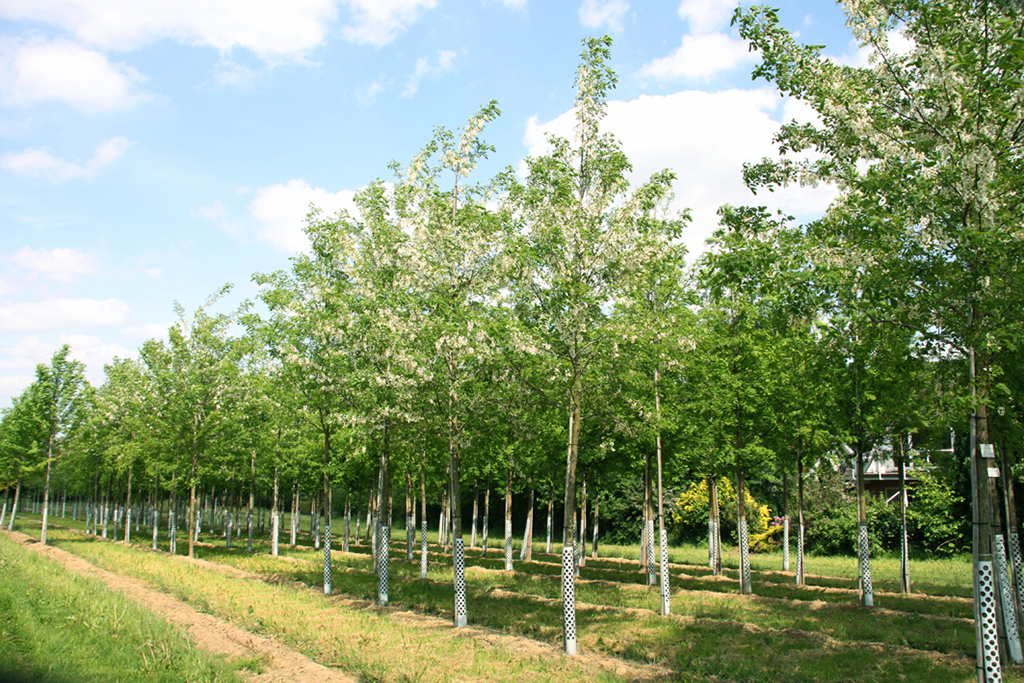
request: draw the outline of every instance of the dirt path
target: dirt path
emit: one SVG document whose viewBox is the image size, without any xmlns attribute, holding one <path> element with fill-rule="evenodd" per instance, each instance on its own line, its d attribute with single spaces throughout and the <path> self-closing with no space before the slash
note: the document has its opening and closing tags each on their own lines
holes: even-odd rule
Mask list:
<svg viewBox="0 0 1024 683">
<path fill-rule="evenodd" d="M 43 546 L 35 539 L 24 534 L 2 530 L 6 535 L 30 550 L 46 556 L 62 564 L 67 570 L 102 581 L 109 587 L 130 597 L 185 631 L 196 645 L 213 653 L 233 658 L 256 657 L 261 659 L 263 672 L 258 674 L 243 670 L 239 673 L 253 683 L 355 683 L 356 679 L 321 665 L 277 641 L 253 634 L 216 617 L 196 611 L 193 607 L 164 593 L 151 589 L 142 581 L 100 569 L 80 557 L 51 546 Z"/>
</svg>

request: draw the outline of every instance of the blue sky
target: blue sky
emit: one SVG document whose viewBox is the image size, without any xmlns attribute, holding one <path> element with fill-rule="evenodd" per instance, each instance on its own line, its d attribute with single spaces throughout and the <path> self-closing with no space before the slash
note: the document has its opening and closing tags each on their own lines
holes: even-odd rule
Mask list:
<svg viewBox="0 0 1024 683">
<path fill-rule="evenodd" d="M 389 179 L 388 161 L 406 162 L 430 137 L 434 126 L 458 127 L 483 104 L 496 98 L 503 113 L 483 134 L 498 150 L 480 171 L 487 175 L 543 150 L 545 131 L 571 131 L 572 81 L 583 37 L 608 33 L 615 39 L 612 64 L 620 79 L 609 107 L 607 126 L 620 137 L 639 181 L 665 166 L 677 171 L 676 207 L 691 207 L 694 219 L 685 239 L 694 254 L 715 226 L 715 209 L 722 203 L 765 203 L 803 218 L 819 214 L 834 194 L 830 188 L 793 188 L 769 197 L 753 197 L 741 186 L 741 164 L 772 153 L 771 137 L 781 120 L 807 113 L 749 76 L 754 58 L 728 25 L 735 3 L 717 0 L 540 2 L 531 0 L 307 0 L 248 2 L 236 0 L 0 0 L 0 394 L 0 408 L 32 382 L 35 367 L 66 342 L 87 365 L 90 382 L 102 383 L 103 365 L 115 356 L 131 356 L 146 338 L 165 336 L 176 299 L 190 312 L 226 281 L 236 285 L 225 307 L 255 296 L 252 273 L 287 268 L 289 256 L 303 248 L 302 221 L 311 200 L 330 212 L 348 205 L 355 190 L 378 178 Z M 862 62 L 837 5 L 820 2 L 777 2 L 783 23 L 839 60 Z"/>
</svg>

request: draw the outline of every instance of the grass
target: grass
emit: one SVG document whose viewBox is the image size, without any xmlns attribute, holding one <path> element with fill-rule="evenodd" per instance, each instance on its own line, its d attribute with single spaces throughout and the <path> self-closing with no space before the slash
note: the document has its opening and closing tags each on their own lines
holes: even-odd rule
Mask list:
<svg viewBox="0 0 1024 683">
<path fill-rule="evenodd" d="M 658 616 L 658 590 L 645 587 L 645 576 L 636 571 L 636 548 L 604 546 L 601 553 L 619 556 L 587 561 L 577 587 L 579 648 L 627 663 L 658 663 L 672 670 L 674 680 L 797 681 L 891 680 L 968 681 L 975 679 L 970 562 L 964 558 L 913 562 L 914 594 L 898 594 L 898 559 L 873 558 L 877 609 L 858 608 L 855 558 L 807 558 L 808 588 L 796 588 L 792 574 L 781 572 L 781 554 L 752 556 L 755 596 L 739 596 L 734 558 L 726 556 L 726 577 L 709 577 L 706 548 L 672 548 L 672 617 Z M 194 567 L 163 555 L 58 532 L 56 543 L 97 563 L 141 577 L 205 609 L 251 629 L 278 637 L 323 663 L 331 663 L 370 680 L 449 680 L 448 655 L 466 663 L 459 679 L 504 680 L 516 676 L 568 682 L 577 672 L 544 658 L 544 670 L 522 669 L 523 660 L 503 651 L 500 665 L 482 662 L 473 639 L 453 637 L 454 629 L 414 629 L 367 605 L 376 599 L 377 585 L 365 544 L 352 546 L 353 553 L 334 553 L 333 576 L 334 592 L 366 602 L 356 608 L 322 596 L 322 553 L 311 548 L 281 546 L 281 557 L 270 557 L 267 541 L 255 540 L 255 554 L 246 553 L 244 541 L 227 550 L 219 536 L 197 549 L 199 558 L 262 576 L 263 582 L 252 584 L 222 571 L 187 580 L 176 566 Z M 469 623 L 514 636 L 525 636 L 557 646 L 561 639 L 560 546 L 549 556 L 538 543 L 531 563 L 515 562 L 516 572 L 504 572 L 501 551 L 482 559 L 478 549 L 468 551 Z M 449 619 L 452 611 L 451 558 L 431 547 L 428 581 L 419 580 L 419 543 L 413 563 L 405 561 L 404 534 L 393 533 L 390 604 Z M 253 601 L 248 591 L 291 591 L 286 599 L 276 593 Z M 1020 666 L 1003 671 L 1005 680 L 1024 681 Z M 363 646 L 351 652 L 338 643 L 355 638 Z M 417 653 L 413 658 L 386 656 L 404 648 Z M 367 654 L 369 650 L 385 652 L 380 659 Z"/>
<path fill-rule="evenodd" d="M 31 552 L 5 537 L 0 536 L 0 659 L 0 679 L 54 683 L 90 681 L 118 681 L 236 683 L 242 680 L 231 670 L 245 662 L 226 663 L 194 648 L 180 632 L 145 610 L 94 580 L 67 573 L 59 564 Z"/>
</svg>

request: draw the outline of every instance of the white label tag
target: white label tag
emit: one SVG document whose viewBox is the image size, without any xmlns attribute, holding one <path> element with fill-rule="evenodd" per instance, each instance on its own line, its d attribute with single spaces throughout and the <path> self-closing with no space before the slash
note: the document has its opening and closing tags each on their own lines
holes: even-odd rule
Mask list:
<svg viewBox="0 0 1024 683">
<path fill-rule="evenodd" d="M 988 476 L 991 478 L 999 478 L 1000 474 L 999 468 L 993 467 L 988 468 Z"/>
<path fill-rule="evenodd" d="M 981 453 L 982 457 L 987 458 L 994 458 L 994 448 L 993 444 L 980 444 Z"/>
</svg>

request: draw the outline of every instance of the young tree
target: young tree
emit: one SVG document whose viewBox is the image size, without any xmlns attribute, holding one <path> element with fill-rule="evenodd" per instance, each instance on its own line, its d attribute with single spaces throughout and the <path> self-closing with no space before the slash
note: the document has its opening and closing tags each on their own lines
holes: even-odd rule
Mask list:
<svg viewBox="0 0 1024 683">
<path fill-rule="evenodd" d="M 32 393 L 34 409 L 38 412 L 38 418 L 44 431 L 45 442 L 41 445 L 46 457 L 46 472 L 43 497 L 41 543 L 45 545 L 47 541 L 48 519 L 52 473 L 56 459 L 60 456 L 64 439 L 76 419 L 88 387 L 84 374 L 84 366 L 81 362 L 69 359 L 70 347 L 65 344 L 52 357 L 49 365 L 39 364 L 36 370 L 36 379 Z"/>
<path fill-rule="evenodd" d="M 562 377 L 568 424 L 563 537 L 563 582 L 565 651 L 570 655 L 576 652 L 573 571 L 573 532 L 576 517 L 577 473 L 581 427 L 586 414 L 587 387 L 593 383 L 592 361 L 610 347 L 608 311 L 628 272 L 647 263 L 648 249 L 666 238 L 647 221 L 661 205 L 669 190 L 673 175 L 663 171 L 630 194 L 628 177 L 629 163 L 613 135 L 599 131 L 607 108 L 607 93 L 615 87 L 616 77 L 609 65 L 611 38 L 586 38 L 577 73 L 575 107 L 576 124 L 573 140 L 549 136 L 550 153 L 526 160 L 528 176 L 523 186 L 513 182 L 505 201 L 522 225 L 522 235 L 514 242 L 514 302 L 525 328 L 532 333 L 537 348 L 550 357 L 558 375 Z"/>
</svg>

